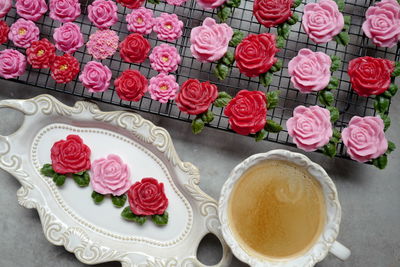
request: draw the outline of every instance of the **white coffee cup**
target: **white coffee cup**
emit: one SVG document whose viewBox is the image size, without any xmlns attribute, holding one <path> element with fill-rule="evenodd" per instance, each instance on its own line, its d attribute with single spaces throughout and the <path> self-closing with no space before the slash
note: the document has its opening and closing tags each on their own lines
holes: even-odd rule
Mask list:
<svg viewBox="0 0 400 267">
<path fill-rule="evenodd" d="M 312 266 L 324 259 L 329 252 L 342 260 L 346 260 L 351 254 L 350 250 L 338 242 L 336 240 L 339 230 L 339 226 L 341 218 L 341 207 L 339 202 L 336 188 L 332 180 L 321 166 L 313 162 L 304 155 L 284 150 L 273 150 L 266 153 L 256 154 L 248 158 L 235 167 L 230 174 L 221 191 L 219 203 L 219 216 L 221 223 L 222 232 L 225 240 L 230 247 L 233 253 L 237 258 L 251 266 L 262 267 L 294 267 Z M 326 206 L 326 223 L 320 235 L 310 249 L 304 253 L 291 258 L 274 259 L 264 258 L 259 258 L 248 253 L 238 241 L 233 234 L 230 223 L 228 219 L 228 206 L 229 200 L 233 187 L 243 174 L 251 167 L 266 160 L 281 160 L 290 162 L 300 166 L 306 170 L 320 183 L 323 190 Z"/>
</svg>

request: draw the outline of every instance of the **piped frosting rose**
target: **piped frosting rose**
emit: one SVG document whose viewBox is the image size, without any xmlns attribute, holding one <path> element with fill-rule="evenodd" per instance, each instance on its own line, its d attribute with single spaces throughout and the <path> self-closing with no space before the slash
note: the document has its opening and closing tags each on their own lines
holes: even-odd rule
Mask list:
<svg viewBox="0 0 400 267">
<path fill-rule="evenodd" d="M 153 29 L 157 34 L 157 38 L 161 40 L 169 41 L 171 42 L 181 37 L 182 35 L 183 22 L 179 19 L 177 15 L 175 14 L 162 13 L 159 17 L 156 18 L 154 24 Z"/>
<path fill-rule="evenodd" d="M 39 20 L 42 15 L 47 12 L 48 8 L 45 0 L 16 0 L 16 4 L 15 5 L 17 12 L 18 15 L 26 19 L 30 20 L 35 21 Z"/>
<path fill-rule="evenodd" d="M 80 69 L 79 62 L 76 58 L 68 54 L 64 54 L 63 56 L 56 56 L 56 57 L 53 63 L 50 68 L 51 70 L 51 77 L 58 83 L 67 83 L 71 81 L 76 77 L 79 72 Z"/>
<path fill-rule="evenodd" d="M 132 9 L 136 9 L 143 5 L 145 2 L 145 0 L 116 0 L 117 2 L 118 3 L 125 7 Z"/>
<path fill-rule="evenodd" d="M 110 0 L 95 0 L 92 4 L 88 6 L 88 17 L 89 19 L 96 27 L 101 28 L 107 28 L 115 24 L 118 20 L 118 13 L 117 15 L 118 8 L 115 2 Z"/>
<path fill-rule="evenodd" d="M 12 0 L 0 0 L 0 18 L 1 18 L 7 15 L 7 14 L 10 10 L 12 7 Z"/>
<path fill-rule="evenodd" d="M 90 35 L 89 40 L 86 44 L 88 52 L 96 59 L 104 59 L 113 55 L 116 51 L 118 47 L 119 38 L 116 32 L 112 30 L 99 30 L 94 33 Z"/>
<path fill-rule="evenodd" d="M 71 22 L 68 22 L 59 27 L 54 30 L 53 39 L 54 39 L 56 48 L 68 54 L 72 54 L 81 47 L 84 43 L 83 36 L 78 25 Z"/>
<path fill-rule="evenodd" d="M 151 33 L 155 20 L 153 17 L 153 11 L 144 7 L 139 7 L 138 9 L 134 9 L 131 13 L 126 16 L 127 26 L 128 30 L 132 32 L 143 34 L 147 34 Z"/>
<path fill-rule="evenodd" d="M 162 103 L 166 103 L 170 100 L 174 99 L 179 88 L 179 86 L 174 75 L 168 75 L 164 73 L 161 73 L 156 76 L 151 78 L 150 83 L 148 88 L 152 99 L 158 101 Z"/>
<path fill-rule="evenodd" d="M 118 95 L 122 100 L 129 101 L 140 101 L 140 100 L 148 90 L 148 82 L 145 76 L 138 71 L 137 70 L 127 69 L 114 81 L 115 88 Z"/>
<path fill-rule="evenodd" d="M 0 77 L 7 79 L 15 78 L 24 74 L 26 67 L 26 59 L 24 55 L 18 51 L 13 49 L 6 49 L 1 51 L 0 52 Z"/>
<path fill-rule="evenodd" d="M 161 44 L 161 45 L 154 47 L 152 52 L 149 57 L 151 63 L 151 67 L 155 70 L 161 72 L 167 73 L 169 72 L 173 72 L 177 70 L 178 66 L 181 62 L 181 58 L 176 48 L 167 44 Z"/>
<path fill-rule="evenodd" d="M 99 62 L 93 61 L 89 61 L 85 66 L 79 77 L 79 79 L 82 83 L 90 92 L 95 93 L 102 92 L 106 91 L 109 87 L 112 76 L 112 72 L 107 66 L 103 65 Z"/>
<path fill-rule="evenodd" d="M 151 48 L 150 43 L 147 39 L 145 39 L 142 35 L 137 33 L 134 33 L 129 35 L 119 44 L 120 50 L 120 55 L 122 59 L 126 62 L 131 63 L 141 63 L 145 61 Z"/>
<path fill-rule="evenodd" d="M 50 0 L 50 16 L 53 20 L 57 20 L 63 23 L 75 21 L 74 20 L 80 15 L 81 11 L 80 4 L 79 0 Z"/>
<path fill-rule="evenodd" d="M 254 0 L 253 13 L 256 18 L 258 22 L 266 27 L 273 27 L 281 24 L 288 20 L 292 15 L 293 13 L 291 9 L 293 4 L 293 0 Z"/>
<path fill-rule="evenodd" d="M 188 0 L 166 0 L 167 3 L 171 5 L 180 6 L 186 2 Z"/>
<path fill-rule="evenodd" d="M 1 20 L 0 23 L 0 44 L 6 43 L 8 40 L 8 36 L 10 28 L 9 27 L 5 21 Z"/>
<path fill-rule="evenodd" d="M 54 45 L 49 41 L 45 38 L 42 39 L 34 42 L 33 42 L 31 46 L 26 50 L 27 59 L 29 64 L 31 64 L 32 68 L 49 68 L 55 59 L 56 55 L 56 49 Z"/>
<path fill-rule="evenodd" d="M 39 40 L 39 33 L 40 33 L 39 29 L 35 24 L 34 22 L 21 18 L 11 25 L 8 38 L 13 42 L 15 46 L 24 48 L 28 48 L 31 44 L 33 42 Z"/>
<path fill-rule="evenodd" d="M 197 4 L 201 6 L 202 8 L 207 9 L 212 9 L 216 8 L 220 6 L 226 2 L 226 0 L 196 0 Z"/>
</svg>

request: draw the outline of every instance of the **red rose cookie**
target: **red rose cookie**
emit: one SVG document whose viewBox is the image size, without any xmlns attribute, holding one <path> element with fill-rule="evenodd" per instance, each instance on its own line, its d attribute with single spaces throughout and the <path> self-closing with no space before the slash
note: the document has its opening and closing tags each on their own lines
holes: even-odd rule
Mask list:
<svg viewBox="0 0 400 267">
<path fill-rule="evenodd" d="M 253 15 L 257 18 L 258 22 L 266 27 L 273 27 L 283 23 L 289 19 L 293 14 L 291 8 L 293 4 L 293 0 L 255 0 L 253 8 Z"/>
<path fill-rule="evenodd" d="M 5 21 L 1 20 L 0 23 L 0 44 L 6 43 L 8 40 L 8 36 L 10 28 L 9 27 L 6 23 Z"/>
<path fill-rule="evenodd" d="M 131 101 L 139 101 L 144 95 L 148 89 L 148 82 L 145 76 L 142 75 L 139 71 L 135 70 L 128 69 L 123 72 L 114 82 L 115 88 L 118 95 L 122 100 Z"/>
<path fill-rule="evenodd" d="M 136 9 L 143 5 L 145 2 L 145 0 L 117 0 L 115 1 L 125 7 L 132 9 Z"/>
<path fill-rule="evenodd" d="M 34 41 L 30 47 L 26 50 L 27 59 L 30 65 L 31 63 L 32 67 L 33 68 L 49 68 L 55 59 L 56 55 L 56 49 L 54 45 L 49 41 L 45 38 L 44 38 L 39 41 Z"/>
<path fill-rule="evenodd" d="M 150 43 L 147 39 L 145 39 L 142 35 L 137 33 L 135 33 L 128 35 L 120 44 L 119 49 L 120 47 L 120 55 L 123 60 L 129 63 L 141 63 L 145 61 L 151 48 Z"/>
<path fill-rule="evenodd" d="M 68 54 L 64 54 L 63 56 L 56 56 L 55 60 L 51 66 L 51 75 L 54 80 L 58 83 L 67 83 L 71 81 L 76 77 L 79 72 L 80 69 L 78 60 L 74 57 Z"/>
</svg>

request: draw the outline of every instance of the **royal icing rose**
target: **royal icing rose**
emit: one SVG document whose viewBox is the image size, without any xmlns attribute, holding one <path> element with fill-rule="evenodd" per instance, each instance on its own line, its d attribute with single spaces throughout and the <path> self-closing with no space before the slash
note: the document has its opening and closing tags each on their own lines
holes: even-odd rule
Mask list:
<svg viewBox="0 0 400 267">
<path fill-rule="evenodd" d="M 297 147 L 306 151 L 314 151 L 328 144 L 331 137 L 333 133 L 331 119 L 329 110 L 316 106 L 304 107 L 306 106 L 297 106 L 293 112 L 293 117 L 289 118 L 286 124 L 289 135 L 293 138 L 293 142 L 297 145 Z"/>
<path fill-rule="evenodd" d="M 0 77 L 7 79 L 15 78 L 24 74 L 26 67 L 26 59 L 24 55 L 18 51 L 13 49 L 6 49 L 1 51 L 0 52 Z"/>
<path fill-rule="evenodd" d="M 57 20 L 63 23 L 75 21 L 74 20 L 80 15 L 81 11 L 80 4 L 79 0 L 50 0 L 50 6 L 49 4 L 50 12 L 50 16 L 53 20 Z"/>
<path fill-rule="evenodd" d="M 212 9 L 216 8 L 220 6 L 226 2 L 226 0 L 196 0 L 197 4 L 201 6 L 202 8 L 207 9 Z"/>
<path fill-rule="evenodd" d="M 17 12 L 17 14 L 23 18 L 34 21 L 38 21 L 42 15 L 46 13 L 48 9 L 47 5 L 45 0 L 16 0 L 16 4 L 15 5 Z"/>
<path fill-rule="evenodd" d="M 0 18 L 1 18 L 7 15 L 7 14 L 10 10 L 12 7 L 12 0 L 0 0 Z"/>
<path fill-rule="evenodd" d="M 258 22 L 266 27 L 273 27 L 281 24 L 288 20 L 293 14 L 291 9 L 293 4 L 293 0 L 254 0 L 253 13 L 256 18 Z"/>
<path fill-rule="evenodd" d="M 369 7 L 365 15 L 366 19 L 362 26 L 363 31 L 367 37 L 371 39 L 374 44 L 381 47 L 394 47 L 400 40 L 400 4 L 395 0 L 382 0 Z"/>
<path fill-rule="evenodd" d="M 177 70 L 178 66 L 181 62 L 181 58 L 176 48 L 167 44 L 161 44 L 161 45 L 154 47 L 152 52 L 149 57 L 151 63 L 151 67 L 155 70 L 159 72 L 165 72 L 163 73 L 173 72 Z"/>
<path fill-rule="evenodd" d="M 180 6 L 186 2 L 188 0 L 166 0 L 167 3 L 171 5 Z"/>
<path fill-rule="evenodd" d="M 137 182 L 131 186 L 128 192 L 128 198 L 131 211 L 135 214 L 144 216 L 151 215 L 163 214 L 168 206 L 168 200 L 165 194 L 164 187 L 164 183 L 158 183 L 157 179 L 151 178 L 144 178 L 139 182 Z"/>
<path fill-rule="evenodd" d="M 56 48 L 68 54 L 72 54 L 76 51 L 82 46 L 83 46 L 84 42 L 83 36 L 78 25 L 71 22 L 68 22 L 59 27 L 54 30 L 53 39 L 54 39 Z"/>
<path fill-rule="evenodd" d="M 344 26 L 344 18 L 342 14 L 339 10 L 337 5 L 335 1 L 331 0 L 321 0 L 317 3 L 308 3 L 304 8 L 304 14 L 302 18 L 302 25 L 304 30 L 307 34 L 311 40 L 318 44 L 324 43 L 328 42 L 332 40 L 334 36 L 338 35 L 342 30 Z"/>
<path fill-rule="evenodd" d="M 76 77 L 79 72 L 80 68 L 79 65 L 79 61 L 74 57 L 68 54 L 64 54 L 63 56 L 56 56 L 56 57 L 53 63 L 50 68 L 51 70 L 51 77 L 58 83 L 67 83 L 71 81 Z"/>
<path fill-rule="evenodd" d="M 342 134 L 342 139 L 344 144 L 347 148 L 347 152 L 352 159 L 361 162 L 365 162 L 377 158 L 382 155 L 387 151 L 388 147 L 388 142 L 385 136 L 384 129 L 384 124 L 381 118 L 372 116 L 362 117 L 354 116 L 350 121 L 347 128 L 343 129 Z"/>
<path fill-rule="evenodd" d="M 96 59 L 104 59 L 111 56 L 115 53 L 118 47 L 119 38 L 116 32 L 112 30 L 99 30 L 94 33 L 90 35 L 89 40 L 86 44 L 89 53 Z"/>
<path fill-rule="evenodd" d="M 331 73 L 330 69 L 332 62 L 329 56 L 322 52 L 314 52 L 306 48 L 302 48 L 298 53 L 298 55 L 290 60 L 288 66 L 288 72 L 291 77 L 291 81 L 296 89 L 303 93 L 310 93 L 310 92 L 323 90 L 329 83 L 331 77 Z"/>
<path fill-rule="evenodd" d="M 211 104 L 215 101 L 218 96 L 218 91 L 217 86 L 208 82 L 201 82 L 196 79 L 189 79 L 182 84 L 179 92 L 175 100 L 179 109 L 181 111 L 191 115 L 196 115 L 201 114 L 207 111 Z"/>
<path fill-rule="evenodd" d="M 153 29 L 157 34 L 157 38 L 161 40 L 169 41 L 171 42 L 181 37 L 182 35 L 183 22 L 180 20 L 176 14 L 171 14 L 163 13 L 158 17 L 156 18 L 154 24 Z"/>
<path fill-rule="evenodd" d="M 166 103 L 170 100 L 174 99 L 179 88 L 179 86 L 174 75 L 168 75 L 164 73 L 161 73 L 156 76 L 151 78 L 150 83 L 148 88 L 152 99 L 158 101 L 162 103 Z"/>
<path fill-rule="evenodd" d="M 134 9 L 131 13 L 126 16 L 127 26 L 128 30 L 132 32 L 143 34 L 148 34 L 152 31 L 155 20 L 153 17 L 153 11 L 144 7 L 139 7 L 138 9 Z"/>
<path fill-rule="evenodd" d="M 5 21 L 1 20 L 0 23 L 0 44 L 6 43 L 8 40 L 8 36 L 10 28 L 9 27 Z"/>
<path fill-rule="evenodd" d="M 386 59 L 376 58 L 366 56 L 362 57 L 356 58 L 350 61 L 348 67 L 348 72 L 353 90 L 359 95 L 362 96 L 378 95 L 384 93 L 389 87 L 391 83 L 391 75 L 394 70 L 394 62 Z"/>
<path fill-rule="evenodd" d="M 241 90 L 228 104 L 225 109 L 224 114 L 228 117 L 230 128 L 239 134 L 244 135 L 254 134 L 261 130 L 265 127 L 266 122 L 267 110 L 267 99 L 265 93 L 259 91 L 255 91 Z"/>
<path fill-rule="evenodd" d="M 115 24 L 118 20 L 118 13 L 117 15 L 118 8 L 115 2 L 110 0 L 95 0 L 92 4 L 88 6 L 88 17 L 89 19 L 96 27 L 101 28 L 106 28 L 110 27 Z"/>
<path fill-rule="evenodd" d="M 126 62 L 131 63 L 141 63 L 145 61 L 151 49 L 150 42 L 146 39 L 140 34 L 136 33 L 135 33 L 128 35 L 120 44 L 120 55 L 122 59 Z"/>
<path fill-rule="evenodd" d="M 201 26 L 196 27 L 191 30 L 190 40 L 191 44 L 190 48 L 193 56 L 198 60 L 202 62 L 211 62 L 216 61 L 220 59 L 224 56 L 227 51 L 229 43 L 233 35 L 233 31 L 231 27 L 224 23 L 218 25 L 215 20 L 211 18 L 206 18 Z"/>
<path fill-rule="evenodd" d="M 111 154 L 104 158 L 97 159 L 92 162 L 91 173 L 91 178 L 90 182 L 92 187 L 95 192 L 105 195 L 110 194 L 114 196 L 119 196 L 125 194 L 129 189 L 131 185 L 130 176 L 130 171 L 127 165 L 122 160 L 118 155 Z"/>
<path fill-rule="evenodd" d="M 132 9 L 136 9 L 143 5 L 145 2 L 145 0 L 116 0 L 117 2 L 118 3 L 125 7 Z"/>
<path fill-rule="evenodd" d="M 136 102 L 140 100 L 148 90 L 148 82 L 145 76 L 142 75 L 139 71 L 135 70 L 128 69 L 123 72 L 114 82 L 115 88 L 118 95 L 122 100 L 129 101 L 134 101 Z"/>
<path fill-rule="evenodd" d="M 13 40 L 14 45 L 18 47 L 27 48 L 31 45 L 32 42 L 39 40 L 39 33 L 40 33 L 39 29 L 35 24 L 34 22 L 21 18 L 11 25 L 8 37 L 12 42 Z"/>
<path fill-rule="evenodd" d="M 236 48 L 235 52 L 235 56 L 236 64 L 239 69 L 239 71 L 249 77 L 256 77 L 262 74 L 267 72 L 277 61 L 276 54 L 279 50 L 276 46 L 276 35 L 269 33 L 263 33 L 258 35 L 254 34 L 250 34 L 242 40 L 242 41 Z"/>
<path fill-rule="evenodd" d="M 54 45 L 49 41 L 45 38 L 44 38 L 39 41 L 37 41 L 33 42 L 31 46 L 26 50 L 27 60 L 29 64 L 31 64 L 32 68 L 39 68 L 37 69 L 45 68 L 49 68 L 54 61 L 56 56 L 56 49 Z"/>
<path fill-rule="evenodd" d="M 99 62 L 93 61 L 89 61 L 85 66 L 79 77 L 80 82 L 81 81 L 85 88 L 89 90 L 89 92 L 95 93 L 102 92 L 106 91 L 109 87 L 112 76 L 112 72 L 107 66 L 103 65 Z"/>
</svg>

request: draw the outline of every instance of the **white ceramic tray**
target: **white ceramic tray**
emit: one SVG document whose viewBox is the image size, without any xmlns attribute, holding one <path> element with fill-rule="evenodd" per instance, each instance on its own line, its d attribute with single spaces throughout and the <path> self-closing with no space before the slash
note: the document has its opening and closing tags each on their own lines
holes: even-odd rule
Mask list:
<svg viewBox="0 0 400 267">
<path fill-rule="evenodd" d="M 34 208 L 38 211 L 46 238 L 55 245 L 62 245 L 84 263 L 91 264 L 112 261 L 120 261 L 123 267 L 134 266 L 204 266 L 196 257 L 198 244 L 207 233 L 214 233 L 221 242 L 223 249 L 222 260 L 215 266 L 230 266 L 231 252 L 222 238 L 217 212 L 217 202 L 199 189 L 198 184 L 200 180 L 198 169 L 190 163 L 181 161 L 176 152 L 168 132 L 134 113 L 120 111 L 112 112 L 103 112 L 94 104 L 87 102 L 78 102 L 72 107 L 64 105 L 50 95 L 41 95 L 27 100 L 8 100 L 0 101 L 0 107 L 9 107 L 25 113 L 24 122 L 18 131 L 9 136 L 0 136 L 0 167 L 16 177 L 22 186 L 17 193 L 19 203 L 27 208 Z M 99 158 L 111 153 L 119 154 L 129 165 L 135 181 L 152 175 L 165 184 L 165 190 L 170 202 L 168 209 L 170 219 L 167 226 L 159 227 L 149 222 L 141 226 L 135 223 L 126 221 L 120 217 L 121 210 L 112 206 L 111 201 L 105 201 L 100 205 L 95 205 L 91 197 L 91 187 L 80 188 L 71 180 L 67 180 L 63 187 L 57 187 L 50 178 L 42 176 L 39 170 L 43 164 L 51 162 L 49 152 L 53 143 L 64 138 L 69 134 L 79 134 L 92 151 L 92 159 Z"/>
</svg>

